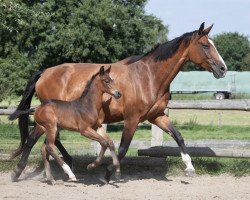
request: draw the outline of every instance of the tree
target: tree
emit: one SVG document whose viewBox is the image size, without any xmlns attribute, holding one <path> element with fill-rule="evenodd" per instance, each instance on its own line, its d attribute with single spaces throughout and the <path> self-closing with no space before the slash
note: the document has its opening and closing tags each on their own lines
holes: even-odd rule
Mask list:
<svg viewBox="0 0 250 200">
<path fill-rule="evenodd" d="M 236 32 L 232 33 L 226 33 L 220 34 L 214 37 L 213 40 L 217 48 L 225 62 L 227 64 L 228 70 L 243 71 L 245 66 L 244 61 L 245 57 L 250 53 L 250 45 L 249 41 L 247 37 Z"/>
<path fill-rule="evenodd" d="M 0 13 L 1 17 L 0 26 L 0 31 L 1 35 L 0 42 L 0 63 L 1 71 L 4 76 L 0 77 L 0 83 L 9 81 L 10 72 L 12 72 L 12 77 L 19 77 L 13 79 L 11 84 L 8 84 L 8 91 L 6 95 L 13 94 L 19 95 L 24 87 L 27 78 L 35 70 L 42 69 L 65 62 L 113 62 L 135 54 L 142 54 L 146 52 L 159 42 L 165 42 L 168 29 L 164 26 L 160 20 L 153 16 L 145 13 L 145 9 L 146 0 L 78 0 L 80 1 L 68 0 L 64 1 L 58 0 L 36 0 L 32 1 L 12 0 L 2 0 L 0 3 Z M 22 74 L 19 70 L 23 71 Z"/>
</svg>

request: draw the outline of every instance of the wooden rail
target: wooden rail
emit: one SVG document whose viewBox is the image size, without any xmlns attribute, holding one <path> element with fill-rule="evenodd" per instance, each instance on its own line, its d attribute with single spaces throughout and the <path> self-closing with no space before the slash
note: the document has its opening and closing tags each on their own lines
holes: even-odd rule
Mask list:
<svg viewBox="0 0 250 200">
<path fill-rule="evenodd" d="M 187 151 L 191 157 L 222 157 L 233 158 L 237 157 L 242 158 L 250 158 L 250 150 L 244 149 L 234 149 L 236 148 L 230 149 L 226 148 L 224 149 L 220 148 L 206 147 L 187 147 Z M 180 148 L 178 147 L 168 147 L 156 146 L 158 147 L 153 147 L 146 149 L 139 149 L 138 151 L 138 155 L 140 156 L 159 157 L 176 156 L 180 157 Z"/>
<path fill-rule="evenodd" d="M 193 109 L 212 110 L 235 110 L 250 111 L 250 100 L 246 99 L 241 99 L 243 100 L 185 100 L 174 100 L 169 102 L 168 107 L 168 108 L 173 109 Z"/>
<path fill-rule="evenodd" d="M 235 110 L 250 111 L 250 100 L 246 99 L 241 99 L 243 100 L 173 100 L 169 101 L 169 103 L 167 107 L 170 109 L 193 109 L 212 110 Z M 15 108 L 16 107 L 8 107 L 6 106 L 5 105 L 6 109 L 0 109 L 0 115 L 8 115 L 14 112 Z"/>
</svg>

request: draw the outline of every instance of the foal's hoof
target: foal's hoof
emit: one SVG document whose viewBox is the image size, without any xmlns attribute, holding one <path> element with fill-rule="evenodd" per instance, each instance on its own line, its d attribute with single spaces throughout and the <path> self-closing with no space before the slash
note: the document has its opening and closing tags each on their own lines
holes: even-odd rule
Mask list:
<svg viewBox="0 0 250 200">
<path fill-rule="evenodd" d="M 46 182 L 47 182 L 47 184 L 51 185 L 55 185 L 56 183 L 56 181 L 52 178 L 48 178 Z"/>
<path fill-rule="evenodd" d="M 191 177 L 195 177 L 196 175 L 196 174 L 194 170 L 185 170 L 186 174 L 186 176 Z"/>
<path fill-rule="evenodd" d="M 17 182 L 18 180 L 18 178 L 15 172 L 13 170 L 11 173 L 11 181 L 13 182 Z"/>
<path fill-rule="evenodd" d="M 118 180 L 122 179 L 121 178 L 121 172 L 120 171 L 116 171 L 115 174 L 115 178 Z"/>
<path fill-rule="evenodd" d="M 95 167 L 93 163 L 91 163 L 87 166 L 87 170 L 90 171 L 94 169 Z"/>
</svg>

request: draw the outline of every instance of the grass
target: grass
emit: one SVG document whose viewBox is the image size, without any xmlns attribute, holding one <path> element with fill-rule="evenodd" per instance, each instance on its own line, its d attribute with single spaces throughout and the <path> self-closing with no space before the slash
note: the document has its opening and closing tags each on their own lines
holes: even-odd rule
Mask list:
<svg viewBox="0 0 250 200">
<path fill-rule="evenodd" d="M 185 140 L 202 140 L 206 139 L 229 140 L 250 140 L 250 126 L 231 126 L 227 125 L 220 128 L 216 126 L 204 125 L 199 125 L 194 121 L 190 121 L 190 123 L 176 124 L 177 129 L 181 132 Z M 0 139 L 1 137 L 0 146 L 0 153 L 9 153 L 17 147 L 20 141 L 20 137 L 19 133 L 18 126 L 14 124 L 0 124 Z M 61 131 L 61 141 L 65 146 L 71 153 L 84 152 L 84 149 L 89 149 L 92 141 L 82 136 L 78 133 L 74 133 L 67 131 Z M 149 126 L 148 126 L 138 128 L 134 136 L 133 140 L 150 141 L 151 137 L 151 131 Z M 119 142 L 121 138 L 122 126 L 116 127 L 108 126 L 108 132 L 111 138 L 115 141 Z M 40 150 L 44 137 L 44 135 L 42 139 L 41 137 L 38 142 L 33 149 L 32 154 L 39 154 Z M 173 140 L 168 134 L 164 134 L 164 140 Z"/>
<path fill-rule="evenodd" d="M 229 174 L 240 177 L 241 176 L 249 176 L 250 174 L 250 159 L 230 158 L 192 158 L 192 161 L 198 175 L 208 174 L 211 175 Z M 181 160 L 181 158 L 172 157 L 168 157 L 167 161 L 169 168 L 168 174 L 171 175 L 184 175 L 184 172 L 185 166 Z"/>
<path fill-rule="evenodd" d="M 234 140 L 250 140 L 250 112 L 240 111 L 222 111 L 208 110 L 204 111 L 198 110 L 170 110 L 169 115 L 171 119 L 183 136 L 185 140 L 198 140 L 211 139 Z M 216 175 L 224 173 L 228 173 L 237 176 L 250 175 L 250 159 L 235 159 L 213 158 L 193 158 L 194 165 L 198 174 L 205 174 Z M 8 121 L 7 116 L 0 116 L 0 153 L 8 154 L 13 150 L 18 147 L 20 140 L 19 132 L 16 120 L 14 123 Z M 64 130 L 61 134 L 61 138 L 62 142 L 71 155 L 91 154 L 85 149 L 89 149 L 92 141 L 81 136 L 77 133 L 72 133 Z M 167 160 L 168 166 L 160 168 L 146 167 L 125 166 L 126 170 L 131 172 L 131 174 L 136 171 L 148 171 L 152 173 L 153 171 L 157 170 L 167 174 L 176 175 L 182 174 L 185 167 L 180 158 L 168 158 Z M 149 126 L 143 126 L 138 128 L 134 136 L 133 140 L 145 140 L 150 141 L 151 135 Z M 108 132 L 112 139 L 119 142 L 121 138 L 123 125 L 117 126 L 108 126 Z M 16 161 L 4 161 L 0 159 L 0 171 L 7 171 L 16 166 Z M 44 138 L 41 138 L 32 150 L 31 154 L 40 155 L 40 149 Z M 126 156 L 137 156 L 137 149 L 130 148 Z M 31 159 L 31 165 L 41 163 L 41 158 L 39 157 L 35 159 Z M 220 112 L 221 114 L 222 127 L 218 127 L 218 118 Z M 164 140 L 173 140 L 168 134 L 164 134 Z M 34 102 L 39 104 L 39 100 Z"/>
</svg>

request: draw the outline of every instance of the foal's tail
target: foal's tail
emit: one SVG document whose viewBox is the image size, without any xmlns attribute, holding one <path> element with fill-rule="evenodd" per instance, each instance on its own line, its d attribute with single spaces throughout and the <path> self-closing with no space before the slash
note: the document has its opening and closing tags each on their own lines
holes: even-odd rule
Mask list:
<svg viewBox="0 0 250 200">
<path fill-rule="evenodd" d="M 11 159 L 13 159 L 22 153 L 24 145 L 26 141 L 29 136 L 28 124 L 29 120 L 29 113 L 33 111 L 30 107 L 32 98 L 35 92 L 35 85 L 38 80 L 40 77 L 42 72 L 38 71 L 33 74 L 28 81 L 21 100 L 17 108 L 14 113 L 12 113 L 9 117 L 10 120 L 14 120 L 18 118 L 19 118 L 19 121 L 18 121 L 21 139 L 20 145 L 19 146 L 12 154 L 10 158 Z"/>
</svg>

